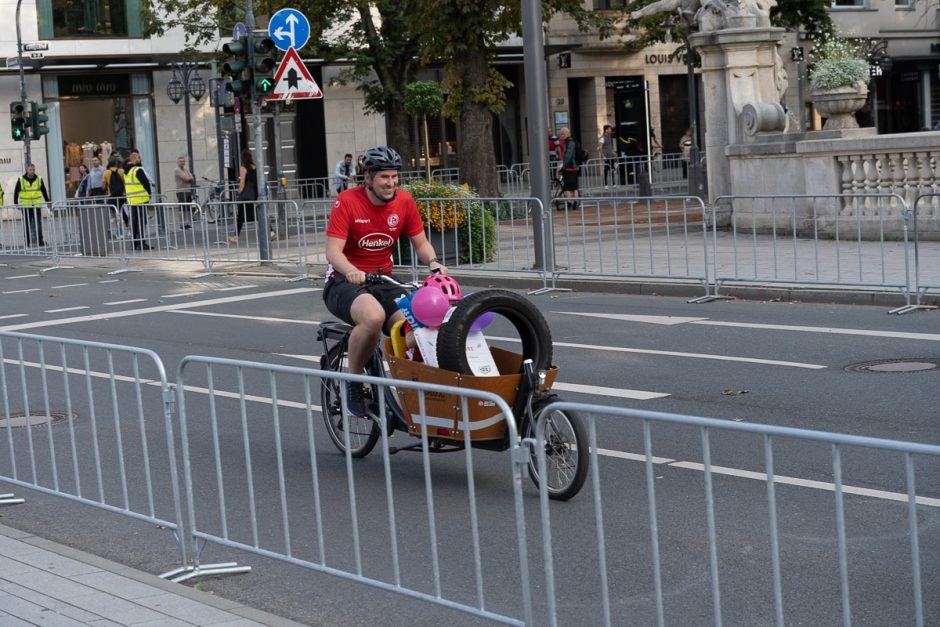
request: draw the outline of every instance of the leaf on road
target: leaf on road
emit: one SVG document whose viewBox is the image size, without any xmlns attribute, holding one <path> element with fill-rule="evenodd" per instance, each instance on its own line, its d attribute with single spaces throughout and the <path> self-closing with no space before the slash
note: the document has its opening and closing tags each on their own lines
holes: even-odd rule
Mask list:
<svg viewBox="0 0 940 627">
<path fill-rule="evenodd" d="M 743 389 L 745 390 L 737 390 L 728 388 L 720 392 L 724 395 L 737 395 L 749 393 L 749 390 Z"/>
</svg>

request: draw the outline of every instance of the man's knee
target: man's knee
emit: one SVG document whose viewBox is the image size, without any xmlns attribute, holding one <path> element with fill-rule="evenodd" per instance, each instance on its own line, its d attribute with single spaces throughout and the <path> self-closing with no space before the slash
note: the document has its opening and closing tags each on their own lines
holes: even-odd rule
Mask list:
<svg viewBox="0 0 940 627">
<path fill-rule="evenodd" d="M 381 330 L 386 318 L 385 312 L 379 301 L 369 294 L 362 294 L 355 299 L 351 308 L 351 317 L 356 325 L 361 325 L 376 331 Z"/>
</svg>

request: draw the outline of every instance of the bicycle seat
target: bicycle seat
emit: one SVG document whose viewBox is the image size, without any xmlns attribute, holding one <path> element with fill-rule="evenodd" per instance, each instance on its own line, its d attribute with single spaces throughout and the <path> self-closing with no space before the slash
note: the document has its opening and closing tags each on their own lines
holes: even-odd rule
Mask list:
<svg viewBox="0 0 940 627">
<path fill-rule="evenodd" d="M 320 323 L 317 335 L 317 340 L 322 340 L 325 338 L 339 339 L 347 335 L 353 330 L 353 326 L 338 320 L 328 320 Z"/>
</svg>

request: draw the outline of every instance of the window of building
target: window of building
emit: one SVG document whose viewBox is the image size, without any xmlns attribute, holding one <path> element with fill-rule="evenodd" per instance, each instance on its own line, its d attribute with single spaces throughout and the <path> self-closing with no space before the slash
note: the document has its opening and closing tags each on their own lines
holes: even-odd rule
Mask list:
<svg viewBox="0 0 940 627">
<path fill-rule="evenodd" d="M 848 7 L 864 8 L 866 5 L 866 0 L 832 0 L 831 7 L 836 8 L 850 8 Z"/>
<path fill-rule="evenodd" d="M 621 10 L 625 9 L 630 0 L 593 0 L 593 6 L 595 11 L 604 10 Z"/>
<path fill-rule="evenodd" d="M 895 4 L 896 8 L 907 9 L 913 8 L 913 0 L 895 0 Z"/>
<path fill-rule="evenodd" d="M 40 39 L 111 38 L 109 37 L 138 37 L 142 35 L 141 11 L 140 0 L 37 0 Z"/>
</svg>

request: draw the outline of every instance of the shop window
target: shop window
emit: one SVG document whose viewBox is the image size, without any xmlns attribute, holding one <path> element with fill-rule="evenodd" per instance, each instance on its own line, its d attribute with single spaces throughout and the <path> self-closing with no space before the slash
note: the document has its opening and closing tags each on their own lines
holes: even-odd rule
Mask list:
<svg viewBox="0 0 940 627">
<path fill-rule="evenodd" d="M 593 6 L 595 11 L 608 10 L 624 10 L 629 3 L 629 0 L 593 0 Z"/>
<path fill-rule="evenodd" d="M 895 4 L 896 8 L 901 9 L 909 9 L 913 8 L 913 0 L 895 0 Z"/>
<path fill-rule="evenodd" d="M 40 39 L 65 39 L 131 37 L 142 37 L 142 29 L 140 0 L 37 0 Z"/>
</svg>

